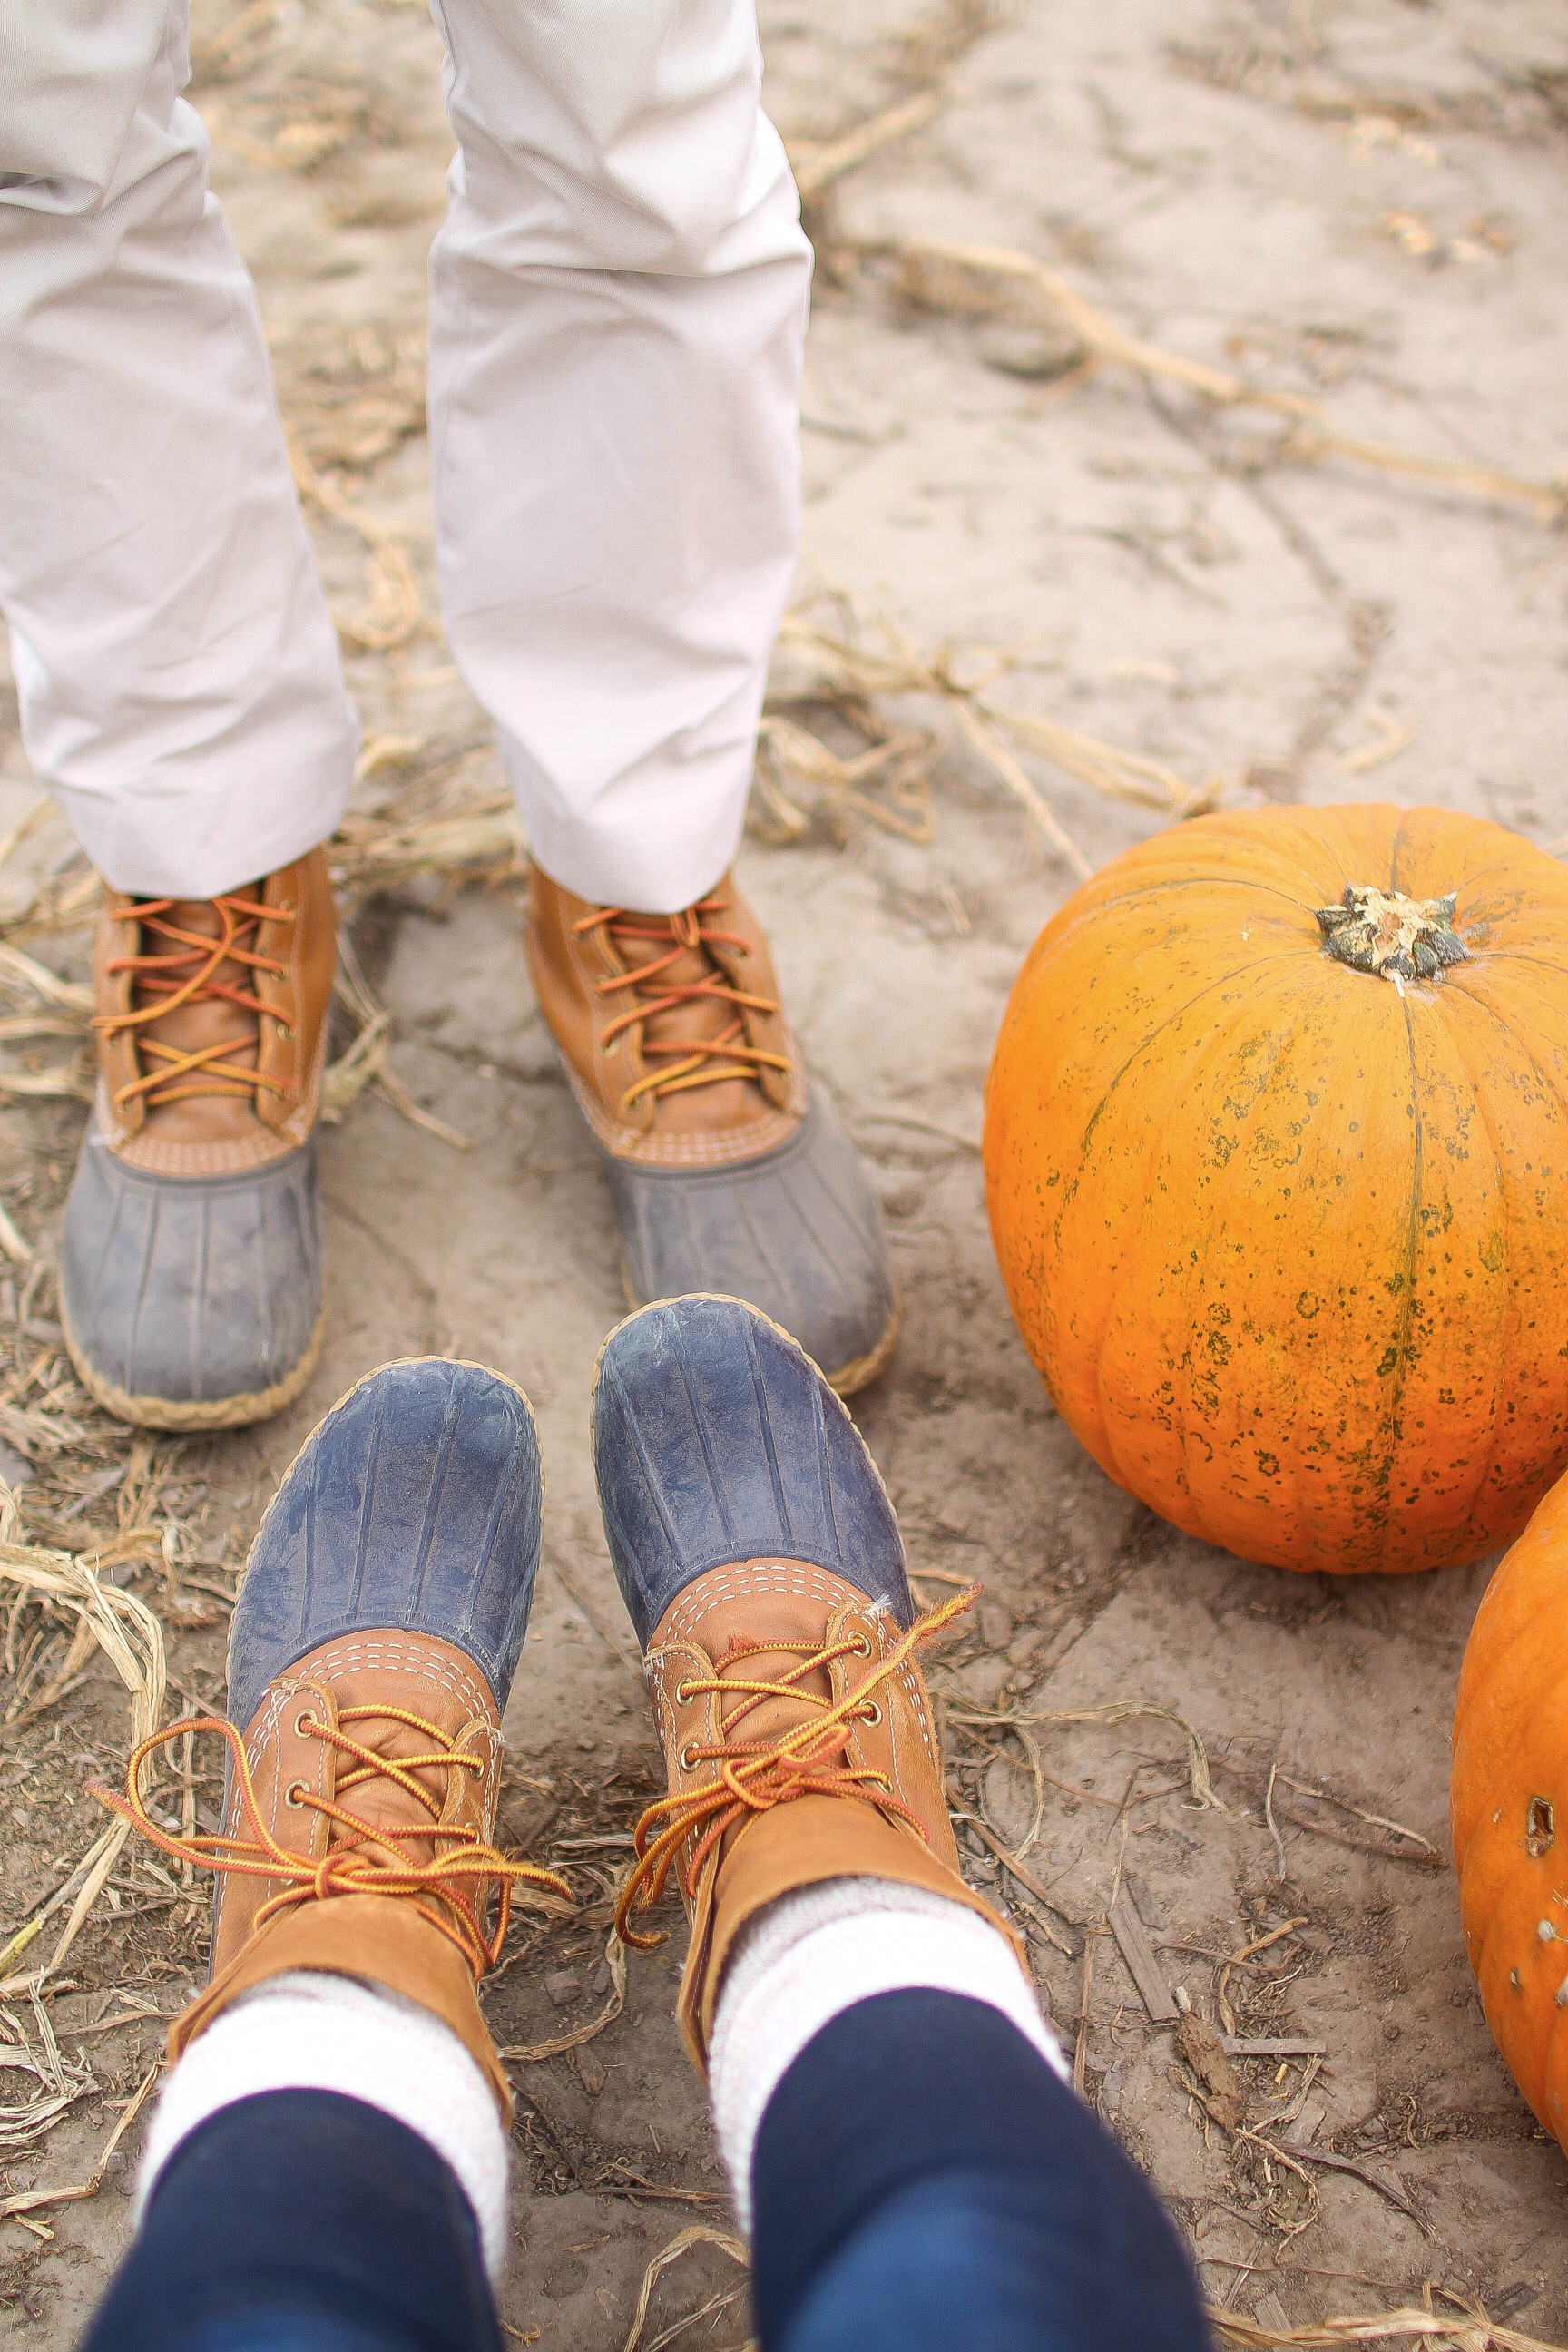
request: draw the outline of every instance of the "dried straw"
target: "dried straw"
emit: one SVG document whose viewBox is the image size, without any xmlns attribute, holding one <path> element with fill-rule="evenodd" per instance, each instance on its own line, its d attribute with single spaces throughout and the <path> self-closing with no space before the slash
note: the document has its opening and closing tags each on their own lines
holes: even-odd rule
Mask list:
<svg viewBox="0 0 1568 2352">
<path fill-rule="evenodd" d="M 1290 2347 L 1293 2352 L 1331 2352 L 1331 2347 L 1422 2339 L 1436 2347 L 1452 2347 L 1452 2352 L 1560 2352 L 1557 2347 L 1493 2322 L 1479 2305 L 1441 2291 L 1458 2306 L 1454 2316 L 1407 2306 L 1370 2314 L 1333 2315 L 1296 2327 L 1276 2326 L 1209 2304 L 1205 2314 L 1218 2336 L 1250 2352 L 1269 2352 L 1269 2347 Z M 700 2224 L 683 2229 L 647 2266 L 624 2352 L 638 2352 L 653 2289 L 662 2273 L 698 2245 L 711 2245 L 745 2269 L 749 2266 L 749 2253 L 742 2240 Z M 681 2330 L 740 2297 L 742 2287 L 708 2304 L 654 2341 L 645 2352 L 655 2352 Z"/>
<path fill-rule="evenodd" d="M 619 2016 L 625 2003 L 626 1975 L 626 1951 L 620 1938 L 612 1929 L 605 1947 L 605 1958 L 612 1978 L 612 1990 L 598 2019 L 572 2032 L 534 2045 L 518 2045 L 500 2049 L 499 2055 L 510 2063 L 536 2063 L 580 2047 L 595 2038 Z"/>
<path fill-rule="evenodd" d="M 1568 514 L 1568 474 L 1542 482 L 1505 468 L 1424 455 L 1345 432 L 1333 425 L 1320 404 L 1305 395 L 1272 391 L 1144 341 L 1119 327 L 1057 271 L 1019 249 L 937 240 L 851 241 L 846 250 L 864 263 L 893 262 L 902 297 L 915 306 L 938 309 L 963 308 L 943 283 L 966 280 L 982 289 L 997 282 L 1021 289 L 1066 322 L 1094 365 L 1121 365 L 1144 377 L 1174 383 L 1219 409 L 1256 408 L 1284 419 L 1286 428 L 1276 455 L 1299 461 L 1340 456 L 1374 469 L 1492 499 L 1525 503 L 1542 524 L 1555 525 Z"/>
<path fill-rule="evenodd" d="M 350 809 L 327 848 L 339 900 L 351 910 L 368 896 L 426 875 L 437 875 L 454 884 L 477 878 L 496 885 L 519 877 L 525 869 L 526 847 L 514 797 L 509 789 L 494 781 L 494 752 L 486 745 L 466 749 L 454 759 L 427 771 L 418 771 L 372 810 Z M 373 773 L 384 765 L 408 766 L 425 748 L 422 739 L 389 738 L 368 745 L 361 763 L 362 773 Z"/>
<path fill-rule="evenodd" d="M 1174 1709 L 1163 1704 L 1140 1700 L 1116 1700 L 1078 1709 L 1034 1713 L 1019 1717 L 1029 1724 L 1099 1723 L 1110 1726 L 1144 1717 L 1167 1721 L 1181 1730 L 1186 1740 L 1188 1789 L 1192 1803 L 1199 1810 L 1228 1811 L 1213 1789 L 1205 1744 L 1194 1727 Z"/>
<path fill-rule="evenodd" d="M 0 2103 L 0 2151 L 15 2152 L 45 2137 L 68 2109 L 97 2086 L 89 2069 L 65 2061 L 35 1987 L 29 1987 L 37 2037 L 36 2045 L 29 2041 L 18 2020 L 0 2010 L 0 2074 L 32 2075 L 40 2088 L 30 2100 Z"/>
<path fill-rule="evenodd" d="M 883 149 L 928 126 L 936 117 L 942 102 L 940 91 L 929 89 L 864 121 L 837 140 L 820 142 L 797 139 L 788 142 L 788 152 L 799 196 L 805 205 L 820 196 L 831 184 Z"/>
<path fill-rule="evenodd" d="M 321 472 L 296 439 L 289 440 L 290 463 L 296 487 L 305 503 L 347 526 L 365 542 L 368 600 L 358 614 L 347 617 L 334 615 L 334 624 L 344 643 L 358 650 L 384 653 L 410 643 L 426 625 L 423 603 L 405 547 L 396 536 L 363 509 Z"/>
<path fill-rule="evenodd" d="M 1248 2347 L 1284 2347 L 1311 2348 L 1419 2338 L 1454 2347 L 1456 2352 L 1555 2352 L 1555 2347 L 1492 2322 L 1479 2308 L 1465 2306 L 1467 2315 L 1460 2319 L 1406 2306 L 1376 2314 L 1333 2316 L 1299 2327 L 1278 2328 L 1219 2307 L 1210 2306 L 1206 2315 L 1217 2333 L 1234 2344 Z"/>
<path fill-rule="evenodd" d="M 57 2189 L 37 2189 L 23 2191 L 0 2199 L 0 2219 L 24 2220 L 29 2214 L 46 2206 L 91 2200 L 100 2190 L 111 2156 L 141 2112 L 157 2079 L 162 2064 L 161 2059 L 152 2065 L 132 2097 L 128 2101 L 106 2141 L 92 2172 L 84 2182 Z"/>
<path fill-rule="evenodd" d="M 631 2326 L 622 2352 L 638 2352 L 653 2288 L 663 2273 L 700 2244 L 712 2246 L 745 2270 L 749 2270 L 749 2253 L 742 2241 L 701 2223 L 687 2226 L 655 2256 L 645 2271 Z M 712 2303 L 658 2337 L 646 2352 L 654 2352 L 674 2339 L 675 2335 L 716 2309 Z M 745 2290 L 743 2284 L 717 2300 L 718 2309 L 738 2298 Z"/>
<path fill-rule="evenodd" d="M 1081 880 L 1093 869 L 1022 765 L 1013 747 L 1028 751 L 1108 798 L 1183 818 L 1212 806 L 1223 782 L 1213 777 L 1197 788 L 1164 765 L 996 699 L 991 689 L 1021 658 L 1009 649 L 943 646 L 921 654 L 887 616 L 872 612 L 854 593 L 837 585 L 817 590 L 786 614 L 777 645 L 777 674 L 768 694 L 759 765 L 763 797 L 777 831 L 764 820 L 757 828 L 773 840 L 795 838 L 806 824 L 785 787 L 799 786 L 828 801 L 831 814 L 850 806 L 911 840 L 930 838 L 929 814 L 910 794 L 923 792 L 937 750 L 935 737 L 895 727 L 878 714 L 879 702 L 916 698 L 934 699 L 1025 811 L 1047 845 Z M 876 752 L 845 761 L 805 721 L 813 707 L 825 707 L 875 743 Z M 888 797 L 873 800 L 868 788 L 874 782 Z"/>
<path fill-rule="evenodd" d="M 21 1597 L 33 1597 L 76 1617 L 77 1634 L 54 1687 L 37 1706 L 62 1696 L 90 1641 L 108 1657 L 129 1694 L 132 1748 L 155 1731 L 162 1718 L 165 1695 L 165 1656 L 162 1625 L 146 1603 L 131 1591 L 101 1580 L 100 1570 L 113 1559 L 143 1555 L 156 1540 L 155 1530 L 132 1528 L 98 1553 L 79 1555 L 16 1542 L 17 1508 L 12 1490 L 0 1484 L 0 1581 L 9 1582 Z M 63 1929 L 42 1969 L 0 1981 L 0 1995 L 38 1985 L 58 1971 L 97 1901 L 129 1834 L 128 1824 L 117 1820 L 107 1828 L 81 1859 L 66 1887 L 78 1886 Z M 7 1968 L 27 1949 L 61 1900 L 58 1894 L 0 1948 L 0 1970 Z"/>
</svg>

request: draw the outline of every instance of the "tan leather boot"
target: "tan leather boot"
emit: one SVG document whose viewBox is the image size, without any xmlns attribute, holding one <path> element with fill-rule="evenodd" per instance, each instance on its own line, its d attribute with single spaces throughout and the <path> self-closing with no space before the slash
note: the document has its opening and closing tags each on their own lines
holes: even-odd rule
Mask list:
<svg viewBox="0 0 1568 2352">
<path fill-rule="evenodd" d="M 478 1367 L 427 1360 L 387 1366 L 358 1385 L 314 1431 L 286 1475 L 256 1538 L 231 1626 L 229 1721 L 204 1718 L 162 1730 L 132 1755 L 124 1795 L 93 1791 L 165 1853 L 217 1873 L 210 1983 L 173 2023 L 168 2048 L 174 2058 L 240 1995 L 269 1979 L 305 1969 L 344 1975 L 391 1990 L 437 2015 L 465 2042 L 507 2111 L 510 2091 L 477 2003 L 476 1982 L 499 1959 L 514 1889 L 550 1910 L 572 1907 L 562 1879 L 497 1850 L 493 1840 L 503 1748 L 500 1723 L 524 1632 L 539 1555 L 540 1457 L 527 1400 L 511 1383 Z M 231 1758 L 222 1833 L 187 1837 L 164 1832 L 150 1812 L 143 1787 L 145 1759 L 188 1730 L 222 1735 Z"/>
<path fill-rule="evenodd" d="M 883 1877 L 942 1894 L 1013 1933 L 963 1880 L 944 1793 L 940 1745 L 915 1649 L 964 1604 L 964 1596 L 917 1621 L 895 1519 L 874 1465 L 838 1400 L 792 1339 L 740 1301 L 690 1297 L 645 1309 L 612 1333 L 601 1356 L 593 1414 L 595 1467 L 613 1563 L 645 1650 L 655 1718 L 666 1756 L 669 1792 L 643 1816 L 619 1916 L 625 1939 L 646 1945 L 634 1921 L 675 1870 L 692 1928 L 679 2010 L 689 2053 L 702 2068 L 724 1964 L 743 1925 L 779 1895 L 837 1876 Z"/>
<path fill-rule="evenodd" d="M 137 898 L 106 888 L 95 955 L 99 1089 L 66 1215 L 60 1293 L 68 1345 L 83 1383 L 109 1409 L 132 1423 L 169 1428 L 219 1428 L 263 1419 L 289 1403 L 309 1379 L 321 1339 L 321 1263 L 314 1140 L 336 951 L 334 911 L 324 855 L 320 849 L 250 886 L 200 902 Z"/>
<path fill-rule="evenodd" d="M 854 1584 L 819 1569 L 771 1558 L 710 1570 L 683 1590 L 657 1626 L 646 1658 L 654 1710 L 666 1757 L 670 1793 L 644 1817 L 627 1910 L 645 1890 L 651 1900 L 674 1865 L 692 1929 L 678 2010 L 689 2051 L 703 2066 L 724 1964 L 741 1930 L 763 1906 L 794 1890 L 840 1876 L 882 1878 L 926 1888 L 973 1908 L 1010 1937 L 1011 1931 L 962 1879 L 928 1693 L 912 1653 L 943 1612 L 904 1633 Z M 628 1922 L 621 1931 L 632 1943 L 646 1941 Z"/>
<path fill-rule="evenodd" d="M 541 1009 L 611 1181 L 620 1228 L 624 1283 L 629 1304 L 700 1290 L 745 1297 L 798 1337 L 844 1394 L 867 1383 L 884 1368 L 896 1337 L 898 1309 L 880 1208 L 820 1088 L 812 1087 L 783 1013 L 767 938 L 729 874 L 700 901 L 670 916 L 597 905 L 574 897 L 534 867 L 526 921 L 528 957 Z"/>
</svg>

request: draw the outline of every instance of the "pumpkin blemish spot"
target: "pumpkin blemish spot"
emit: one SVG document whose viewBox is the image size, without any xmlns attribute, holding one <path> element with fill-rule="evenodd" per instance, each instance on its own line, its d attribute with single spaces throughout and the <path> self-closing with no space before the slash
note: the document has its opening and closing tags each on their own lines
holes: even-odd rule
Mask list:
<svg viewBox="0 0 1568 2352">
<path fill-rule="evenodd" d="M 1527 1805 L 1525 1843 L 1527 1852 L 1532 1860 L 1542 1858 L 1550 1850 L 1554 1841 L 1554 1826 L 1553 1811 L 1551 1801 L 1533 1795 Z"/>
</svg>

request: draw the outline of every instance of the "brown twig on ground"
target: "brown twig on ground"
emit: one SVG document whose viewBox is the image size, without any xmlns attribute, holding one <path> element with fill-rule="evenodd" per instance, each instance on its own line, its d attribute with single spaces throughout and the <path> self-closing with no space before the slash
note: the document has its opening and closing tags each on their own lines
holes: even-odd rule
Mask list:
<svg viewBox="0 0 1568 2352">
<path fill-rule="evenodd" d="M 1282 2160 L 1294 2165 L 1297 2157 L 1309 2163 L 1347 2173 L 1360 2179 L 1417 2224 L 1425 2234 L 1431 2234 L 1424 2216 L 1399 2183 L 1363 2160 L 1305 2146 Z M 1284 2154 L 1270 2143 L 1266 2143 L 1274 2156 Z"/>
<path fill-rule="evenodd" d="M 1297 2157 L 1281 2149 L 1260 2133 L 1238 2122 L 1235 2127 L 1234 2137 L 1259 2148 L 1267 2158 L 1279 2163 L 1302 2181 L 1308 2192 L 1308 2210 L 1300 2220 L 1289 2225 L 1286 2231 L 1287 2237 L 1295 2237 L 1315 2221 L 1321 2209 L 1321 2201 L 1311 2178 Z M 1271 2205 L 1270 2219 L 1274 2218 Z"/>
<path fill-rule="evenodd" d="M 585 2025 L 538 2044 L 511 2046 L 500 2050 L 500 2059 L 512 2063 L 537 2063 L 586 2044 L 609 2026 L 620 2013 L 626 1998 L 626 1964 L 625 1949 L 613 1928 L 606 1943 L 605 1958 L 612 1978 L 612 1990 L 600 2017 Z"/>
<path fill-rule="evenodd" d="M 1096 1941 L 1104 1929 L 1092 1926 L 1086 1933 L 1083 1949 L 1079 2012 L 1075 2039 L 1072 2075 L 1074 2087 L 1080 2097 L 1086 2096 L 1086 2071 Z"/>
<path fill-rule="evenodd" d="M 1283 1883 L 1287 1874 L 1285 1847 L 1276 1822 L 1273 1801 L 1274 1785 L 1279 1773 L 1278 1758 L 1271 1763 L 1264 1800 L 1264 1812 L 1265 1822 L 1275 1846 L 1277 1858 L 1277 1878 Z"/>
<path fill-rule="evenodd" d="M 979 1816 L 962 1812 L 953 1817 L 972 1827 L 1010 1875 L 1014 1877 L 1034 1901 L 1084 1932 L 1086 1924 L 1063 1908 Z M 1041 1931 L 1052 1945 L 1068 1958 L 1075 1957 L 1070 1948 L 1057 1936 L 1047 1921 L 1039 1921 Z"/>
<path fill-rule="evenodd" d="M 1227 1991 L 1230 1973 L 1234 1967 L 1270 1948 L 1307 1922 L 1307 1915 L 1300 1915 L 1279 1925 L 1226 1956 L 1217 1966 L 1215 1981 L 1215 2005 L 1226 2032 L 1232 2036 L 1237 2032 L 1236 2021 L 1228 2001 Z"/>
<path fill-rule="evenodd" d="M 1451 1866 L 1443 1856 L 1435 1853 L 1405 1851 L 1379 1841 L 1363 1837 L 1312 1819 L 1297 1810 L 1276 1802 L 1275 1812 L 1279 1819 L 1305 1831 L 1356 1851 L 1405 1863 L 1429 1870 L 1446 1870 Z"/>
<path fill-rule="evenodd" d="M 835 586 L 807 596 L 788 612 L 780 632 L 762 740 L 758 782 L 777 829 L 759 826 L 767 839 L 788 840 L 805 831 L 805 818 L 788 798 L 785 785 L 796 783 L 835 803 L 851 803 L 881 825 L 921 842 L 931 837 L 921 793 L 935 754 L 935 738 L 896 730 L 877 715 L 879 703 L 904 698 L 932 698 L 1024 810 L 1049 849 L 1081 880 L 1093 869 L 1015 754 L 1016 745 L 1108 798 L 1180 818 L 1212 807 L 1222 781 L 1213 777 L 1197 788 L 1166 766 L 997 699 L 990 688 L 1018 662 L 1009 650 L 945 646 L 921 654 L 885 615 L 870 612 L 852 592 Z M 873 744 L 872 751 L 846 762 L 804 721 L 812 706 L 826 706 Z M 867 788 L 875 782 L 888 796 L 873 802 Z"/>
<path fill-rule="evenodd" d="M 1373 1827 L 1382 1828 L 1406 1841 L 1423 1852 L 1397 1857 L 1440 1868 L 1448 1867 L 1446 1857 L 1429 1839 L 1394 1819 L 1368 1810 L 1314 1784 L 1302 1782 L 1279 1770 L 1278 1780 L 1296 1792 L 1352 1815 Z M 1352 1840 L 1355 1843 L 1378 1853 L 1394 1851 L 1378 1843 Z M 1318 1828 L 1321 1832 L 1324 1825 L 1303 1822 L 1292 1811 L 1284 1816 L 1299 1825 Z"/>
</svg>

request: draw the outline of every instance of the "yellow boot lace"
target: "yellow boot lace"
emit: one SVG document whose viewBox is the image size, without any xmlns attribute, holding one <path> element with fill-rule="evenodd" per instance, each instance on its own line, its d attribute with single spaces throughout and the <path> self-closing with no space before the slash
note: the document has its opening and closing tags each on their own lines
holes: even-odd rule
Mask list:
<svg viewBox="0 0 1568 2352">
<path fill-rule="evenodd" d="M 692 1849 L 679 1876 L 683 1891 L 692 1900 L 704 1868 L 731 1828 L 745 1818 L 813 1793 L 866 1801 L 898 1818 L 927 1843 L 927 1831 L 913 1811 L 894 1794 L 887 1773 L 844 1762 L 856 1723 L 879 1723 L 882 1706 L 872 1694 L 896 1675 L 914 1651 L 972 1605 L 981 1588 L 973 1585 L 921 1617 L 856 1689 L 837 1701 L 801 1685 L 847 1655 L 870 1656 L 870 1642 L 858 1631 L 831 1644 L 772 1640 L 732 1653 L 709 1675 L 688 1675 L 676 1687 L 678 1706 L 707 1693 L 740 1702 L 721 1717 L 717 1743 L 688 1742 L 679 1760 L 687 1772 L 706 1760 L 715 1766 L 712 1778 L 689 1790 L 674 1791 L 646 1808 L 634 1834 L 634 1864 L 620 1894 L 616 1930 L 626 1946 L 647 1950 L 661 1940 L 631 1927 L 631 1914 L 658 1903 L 680 1848 L 689 1841 Z M 800 1725 L 776 1740 L 747 1742 L 732 1736 L 746 1716 L 767 1699 L 794 1700 L 805 1709 Z M 732 1671 L 752 1657 L 800 1652 L 802 1663 L 776 1679 L 752 1678 Z"/>
<path fill-rule="evenodd" d="M 151 1025 L 181 1009 L 205 1001 L 223 1002 L 256 1017 L 273 1010 L 240 982 L 217 977 L 226 961 L 248 972 L 285 975 L 287 963 L 260 955 L 256 946 L 261 922 L 294 923 L 295 909 L 269 906 L 232 892 L 213 898 L 222 926 L 216 937 L 184 928 L 172 918 L 173 898 L 138 900 L 110 911 L 111 921 L 140 927 L 143 951 L 110 959 L 104 968 L 110 976 L 131 972 L 134 992 L 152 1000 L 125 1013 L 97 1016 L 92 1026 L 107 1040 L 128 1031 L 133 1034 L 143 1065 L 143 1075 L 114 1091 L 117 1110 L 143 1095 L 150 1109 L 196 1096 L 254 1096 L 262 1087 L 287 1095 L 289 1085 L 237 1056 L 255 1055 L 257 1038 L 253 1029 L 191 1050 L 179 1049 L 149 1034 Z M 147 952 L 148 938 L 161 944 Z"/>
<path fill-rule="evenodd" d="M 417 1912 L 461 1951 L 478 1978 L 499 1962 L 507 1930 L 514 1885 L 527 1885 L 571 1901 L 569 1887 L 555 1873 L 505 1856 L 472 1826 L 442 1819 L 459 1776 L 484 1773 L 486 1759 L 458 1751 L 437 1726 L 411 1712 L 383 1705 L 343 1709 L 334 1728 L 306 1706 L 296 1716 L 296 1730 L 332 1747 L 352 1767 L 336 1774 L 334 1799 L 318 1797 L 298 1780 L 284 1792 L 286 1804 L 324 1816 L 332 1825 L 326 1852 L 313 1862 L 280 1845 L 261 1814 L 241 1734 L 226 1718 L 196 1717 L 174 1724 L 141 1741 L 129 1759 L 124 1794 L 91 1783 L 88 1791 L 170 1857 L 212 1872 L 284 1881 L 283 1887 L 257 1910 L 256 1927 L 287 1908 L 342 1895 L 373 1894 L 409 1899 Z M 150 1815 L 141 1788 L 142 1767 L 153 1752 L 186 1734 L 216 1733 L 226 1740 L 240 1801 L 242 1829 L 235 1833 L 176 1834 L 163 1831 Z M 429 1817 L 405 1824 L 370 1822 L 335 1800 L 377 1779 L 391 1780 Z M 373 1718 L 406 1727 L 429 1743 L 429 1751 L 393 1758 L 342 1727 Z M 456 1890 L 490 1880 L 500 1887 L 494 1927 L 487 1937 L 477 1928 Z M 429 1841 L 436 1852 L 423 1864 L 399 1850 L 406 1841 Z M 427 1769 L 445 1775 L 440 1795 L 416 1776 Z"/>
<path fill-rule="evenodd" d="M 626 1006 L 606 1024 L 600 1042 L 607 1048 L 623 1032 L 640 1025 L 642 1056 L 662 1066 L 647 1071 L 625 1092 L 622 1108 L 628 1110 L 645 1094 L 655 1098 L 731 1079 L 754 1079 L 763 1068 L 788 1073 L 788 1057 L 754 1045 L 747 1039 L 745 1013 L 777 1014 L 778 1000 L 738 988 L 712 952 L 715 947 L 745 948 L 744 935 L 717 928 L 713 919 L 728 912 L 729 900 L 713 893 L 674 915 L 649 915 L 616 907 L 598 908 L 572 925 L 576 937 L 602 930 L 630 968 L 595 982 L 600 996 L 624 995 Z M 651 1037 L 648 1025 L 673 1013 L 732 1008 L 733 1016 L 708 1036 Z M 701 977 L 676 977 L 676 968 L 693 954 L 700 959 Z M 634 963 L 632 955 L 646 947 L 652 951 Z"/>
</svg>

